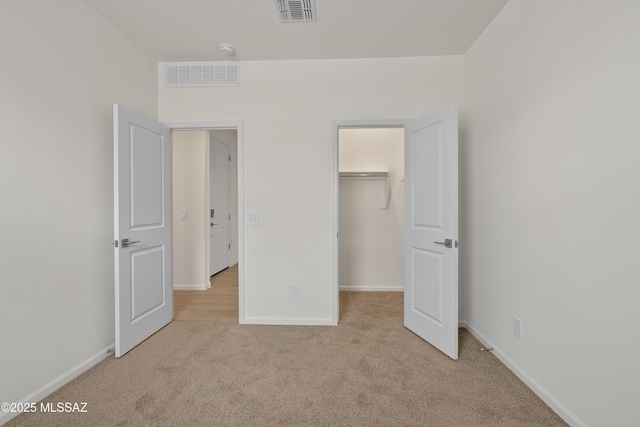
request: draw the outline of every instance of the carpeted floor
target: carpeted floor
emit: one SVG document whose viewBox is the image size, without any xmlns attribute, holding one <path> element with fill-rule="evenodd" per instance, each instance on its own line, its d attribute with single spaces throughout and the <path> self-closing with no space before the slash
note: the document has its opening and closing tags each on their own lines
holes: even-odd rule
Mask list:
<svg viewBox="0 0 640 427">
<path fill-rule="evenodd" d="M 465 330 L 460 330 L 460 359 L 454 362 L 402 326 L 402 293 L 341 293 L 341 321 L 339 327 L 264 326 L 174 321 L 119 360 L 111 357 L 49 396 L 44 402 L 87 402 L 86 413 L 43 413 L 23 414 L 10 421 L 7 426 L 503 426 L 562 426 L 567 425 L 490 353 L 480 351 L 481 344 Z"/>
</svg>

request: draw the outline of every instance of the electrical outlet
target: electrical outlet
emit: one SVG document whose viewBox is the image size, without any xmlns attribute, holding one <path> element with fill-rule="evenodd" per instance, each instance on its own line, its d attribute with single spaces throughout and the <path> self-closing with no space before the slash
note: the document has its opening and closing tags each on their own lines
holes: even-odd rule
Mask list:
<svg viewBox="0 0 640 427">
<path fill-rule="evenodd" d="M 296 299 L 299 298 L 299 285 L 297 284 L 291 284 L 290 287 L 290 296 L 292 299 Z"/>
<path fill-rule="evenodd" d="M 514 316 L 513 321 L 513 335 L 518 339 L 522 340 L 522 323 L 520 319 Z"/>
</svg>

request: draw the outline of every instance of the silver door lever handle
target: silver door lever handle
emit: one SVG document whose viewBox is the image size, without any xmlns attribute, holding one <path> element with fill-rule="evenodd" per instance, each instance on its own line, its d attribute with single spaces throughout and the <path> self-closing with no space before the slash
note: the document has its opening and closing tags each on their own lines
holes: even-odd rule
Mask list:
<svg viewBox="0 0 640 427">
<path fill-rule="evenodd" d="M 129 239 L 125 239 L 127 238 L 123 239 L 122 240 L 121 245 L 122 243 L 122 248 L 125 248 L 132 244 L 140 243 L 140 241 L 129 241 Z"/>
<path fill-rule="evenodd" d="M 452 239 L 445 239 L 445 242 L 440 242 L 434 241 L 435 244 L 443 245 L 448 248 L 452 248 Z"/>
</svg>

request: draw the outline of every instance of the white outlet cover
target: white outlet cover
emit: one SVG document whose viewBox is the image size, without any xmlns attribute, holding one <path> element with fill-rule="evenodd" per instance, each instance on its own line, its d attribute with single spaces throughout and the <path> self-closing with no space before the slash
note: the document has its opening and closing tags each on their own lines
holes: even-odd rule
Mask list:
<svg viewBox="0 0 640 427">
<path fill-rule="evenodd" d="M 519 339 L 522 340 L 522 323 L 520 319 L 514 316 L 513 321 L 513 336 Z"/>
<path fill-rule="evenodd" d="M 297 284 L 291 284 L 290 289 L 291 298 L 295 298 L 293 299 L 299 298 L 299 285 Z"/>
</svg>

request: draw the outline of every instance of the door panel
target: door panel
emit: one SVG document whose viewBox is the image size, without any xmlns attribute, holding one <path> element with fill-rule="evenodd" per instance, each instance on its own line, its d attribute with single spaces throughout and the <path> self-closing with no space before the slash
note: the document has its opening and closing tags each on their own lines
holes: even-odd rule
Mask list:
<svg viewBox="0 0 640 427">
<path fill-rule="evenodd" d="M 172 281 L 171 212 L 171 135 L 169 129 L 137 113 L 116 104 L 114 108 L 114 164 L 115 222 L 114 229 L 116 245 L 115 250 L 115 315 L 116 357 L 121 356 L 171 321 L 173 316 Z"/>
<path fill-rule="evenodd" d="M 162 135 L 141 127 L 136 124 L 131 124 L 130 149 L 130 166 L 131 188 L 129 201 L 131 208 L 131 229 L 143 227 L 162 227 L 164 222 L 163 213 L 163 182 L 162 177 L 163 171 L 162 166 L 163 146 L 161 141 Z"/>
<path fill-rule="evenodd" d="M 431 322 L 442 328 L 443 321 L 443 309 L 442 304 L 443 292 L 442 269 L 442 254 L 422 250 L 414 248 L 412 260 L 414 276 L 412 280 L 413 285 L 410 291 L 413 292 L 412 304 L 413 303 L 412 311 L 423 318 L 426 321 Z M 415 285 L 422 283 L 431 283 L 434 285 L 429 287 Z"/>
<path fill-rule="evenodd" d="M 458 354 L 458 253 L 457 249 L 458 229 L 458 172 L 457 153 L 458 139 L 457 107 L 452 104 L 425 117 L 409 122 L 405 129 L 405 326 L 452 358 L 457 360 Z M 445 239 L 451 239 L 451 247 L 444 247 Z"/>
<path fill-rule="evenodd" d="M 411 158 L 414 182 L 421 184 L 412 188 L 413 204 L 413 217 L 412 222 L 414 227 L 424 227 L 441 230 L 443 226 L 442 215 L 442 153 L 441 122 L 437 122 L 416 131 L 413 140 L 414 154 Z M 428 194 L 429 198 L 422 195 Z"/>
<path fill-rule="evenodd" d="M 131 322 L 134 323 L 157 309 L 161 309 L 165 303 L 164 293 L 165 279 L 162 275 L 164 268 L 164 251 L 162 246 L 141 250 L 131 251 L 131 298 L 132 302 L 131 311 Z"/>
</svg>

